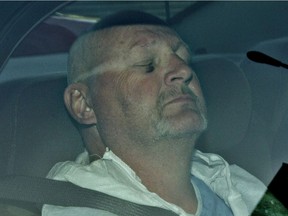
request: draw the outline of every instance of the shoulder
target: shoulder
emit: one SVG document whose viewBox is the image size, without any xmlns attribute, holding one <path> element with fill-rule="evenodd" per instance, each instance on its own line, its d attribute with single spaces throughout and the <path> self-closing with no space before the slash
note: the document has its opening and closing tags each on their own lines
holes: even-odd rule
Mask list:
<svg viewBox="0 0 288 216">
<path fill-rule="evenodd" d="M 230 165 L 220 156 L 216 154 L 210 153 L 203 153 L 197 150 L 196 149 L 192 162 L 192 174 L 199 178 L 208 186 L 231 207 L 235 215 L 242 215 L 240 214 L 235 214 L 236 212 L 240 212 L 244 211 L 245 206 L 246 211 L 251 213 L 261 199 L 267 189 L 265 185 L 258 179 L 252 175 L 248 172 L 236 165 Z"/>
<path fill-rule="evenodd" d="M 253 211 L 253 210 L 264 195 L 267 189 L 267 187 L 257 178 L 245 170 L 240 167 L 236 165 L 230 165 L 231 180 L 233 185 L 238 192 L 239 190 L 239 192 L 244 200 L 249 210 Z"/>
</svg>

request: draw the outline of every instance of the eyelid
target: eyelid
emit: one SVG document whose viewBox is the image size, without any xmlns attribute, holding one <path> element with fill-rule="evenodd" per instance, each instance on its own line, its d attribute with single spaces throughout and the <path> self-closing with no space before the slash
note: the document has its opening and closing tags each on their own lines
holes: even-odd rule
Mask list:
<svg viewBox="0 0 288 216">
<path fill-rule="evenodd" d="M 146 73 L 150 73 L 154 71 L 155 69 L 154 61 L 151 59 L 152 60 L 148 60 L 144 61 L 134 64 L 135 67 L 140 67 L 144 69 Z"/>
<path fill-rule="evenodd" d="M 154 63 L 153 59 L 146 59 L 148 60 L 141 61 L 134 64 L 134 66 L 146 66 L 150 64 L 154 64 Z"/>
</svg>

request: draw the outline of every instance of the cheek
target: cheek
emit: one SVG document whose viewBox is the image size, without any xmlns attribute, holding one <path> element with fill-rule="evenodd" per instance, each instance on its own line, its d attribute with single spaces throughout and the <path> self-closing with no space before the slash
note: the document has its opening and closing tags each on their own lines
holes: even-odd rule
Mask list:
<svg viewBox="0 0 288 216">
<path fill-rule="evenodd" d="M 118 88 L 120 89 L 116 90 L 122 95 L 119 95 L 119 97 L 124 97 L 123 99 L 129 103 L 133 103 L 137 105 L 140 104 L 144 105 L 146 103 L 153 104 L 157 99 L 158 94 L 159 90 L 159 84 L 158 84 L 156 79 L 151 76 L 144 77 L 141 75 L 127 75 L 127 77 L 125 78 L 120 78 L 118 82 L 119 83 Z"/>
<path fill-rule="evenodd" d="M 124 117 L 129 115 L 133 113 L 138 116 L 142 114 L 146 115 L 155 112 L 153 111 L 157 106 L 157 102 L 159 91 L 161 84 L 157 78 L 153 77 L 153 75 L 149 76 L 135 72 L 130 72 L 126 71 L 126 72 L 115 74 L 104 74 L 96 80 L 100 83 L 95 86 L 95 93 L 94 95 L 96 112 L 106 115 L 112 116 L 116 118 L 124 115 Z"/>
<path fill-rule="evenodd" d="M 111 115 L 112 111 L 110 111 L 116 108 L 116 102 L 115 98 L 117 97 L 116 94 L 117 91 L 113 82 L 110 76 L 99 76 L 96 81 L 94 86 L 93 87 L 93 96 L 92 101 L 94 109 L 96 115 L 104 115 L 106 116 Z"/>
<path fill-rule="evenodd" d="M 154 81 L 146 79 L 137 83 L 134 87 L 131 93 L 135 94 L 135 97 L 139 100 L 156 100 L 158 95 L 159 90 L 158 88 L 158 84 Z"/>
</svg>

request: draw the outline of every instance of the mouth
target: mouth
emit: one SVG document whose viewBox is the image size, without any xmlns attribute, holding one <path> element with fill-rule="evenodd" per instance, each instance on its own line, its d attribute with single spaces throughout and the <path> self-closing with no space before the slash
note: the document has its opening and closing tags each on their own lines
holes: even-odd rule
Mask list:
<svg viewBox="0 0 288 216">
<path fill-rule="evenodd" d="M 182 95 L 174 98 L 168 101 L 165 105 L 166 106 L 172 104 L 182 103 L 183 104 L 191 103 L 195 104 L 196 100 L 195 97 L 190 96 L 192 95 L 186 94 L 184 95 Z"/>
</svg>

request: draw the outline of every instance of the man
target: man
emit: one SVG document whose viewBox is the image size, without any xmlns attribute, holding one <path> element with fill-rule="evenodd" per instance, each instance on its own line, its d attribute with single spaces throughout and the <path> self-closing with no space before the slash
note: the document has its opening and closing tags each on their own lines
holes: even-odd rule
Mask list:
<svg viewBox="0 0 288 216">
<path fill-rule="evenodd" d="M 140 204 L 155 206 L 173 211 L 179 215 L 248 215 L 253 209 L 266 188 L 255 178 L 243 170 L 237 167 L 230 168 L 220 156 L 202 153 L 194 149 L 195 142 L 207 125 L 205 103 L 197 77 L 189 65 L 191 56 L 188 47 L 171 28 L 158 18 L 139 12 L 124 12 L 107 18 L 98 24 L 94 30 L 80 37 L 71 49 L 69 61 L 68 78 L 69 85 L 64 94 L 65 103 L 69 112 L 77 122 L 88 152 L 81 155 L 76 162 L 65 162 L 56 165 L 49 174 L 50 178 L 71 182 L 82 187 L 103 192 L 116 197 Z M 45 205 L 42 212 L 43 215 L 112 215 L 114 214 L 95 209 L 70 207 L 66 208 Z M 252 197 L 249 189 L 253 190 Z"/>
</svg>

